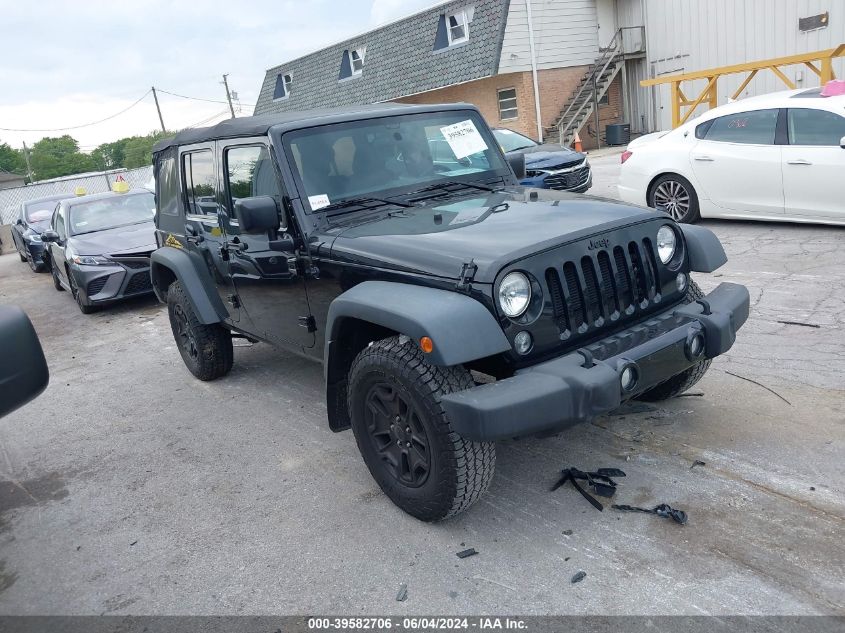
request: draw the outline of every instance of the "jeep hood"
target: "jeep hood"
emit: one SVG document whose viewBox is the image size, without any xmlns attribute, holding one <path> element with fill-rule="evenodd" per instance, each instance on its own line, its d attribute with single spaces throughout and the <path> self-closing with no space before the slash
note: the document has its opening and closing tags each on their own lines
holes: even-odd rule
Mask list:
<svg viewBox="0 0 845 633">
<path fill-rule="evenodd" d="M 344 225 L 337 225 L 325 232 L 324 237 L 331 245 L 332 259 L 371 266 L 440 277 L 458 279 L 463 263 L 473 260 L 478 267 L 474 280 L 483 283 L 492 283 L 498 271 L 509 263 L 540 251 L 656 217 L 654 211 L 609 200 L 556 191 L 516 188 L 512 190 L 453 199 L 376 215 L 344 218 Z M 530 200 L 529 193 L 537 193 L 537 200 Z"/>
<path fill-rule="evenodd" d="M 73 251 L 80 255 L 103 255 L 115 253 L 129 253 L 137 251 L 142 252 L 154 250 L 156 246 L 154 222 L 150 221 L 132 225 L 85 234 L 71 236 L 70 241 Z"/>
</svg>

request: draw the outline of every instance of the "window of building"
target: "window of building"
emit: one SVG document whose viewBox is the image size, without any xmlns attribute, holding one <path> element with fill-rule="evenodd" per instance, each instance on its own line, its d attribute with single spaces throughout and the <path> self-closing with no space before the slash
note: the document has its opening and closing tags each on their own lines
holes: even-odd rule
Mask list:
<svg viewBox="0 0 845 633">
<path fill-rule="evenodd" d="M 790 108 L 787 112 L 790 145 L 819 146 L 839 146 L 841 140 L 845 135 L 845 117 L 830 111 L 802 108 Z"/>
<path fill-rule="evenodd" d="M 211 150 L 201 150 L 195 152 L 185 153 L 182 157 L 182 170 L 185 195 L 186 213 L 190 215 L 217 215 L 217 195 L 213 156 Z"/>
<path fill-rule="evenodd" d="M 292 78 L 291 74 L 280 74 L 276 76 L 276 81 L 273 98 L 274 101 L 288 98 L 290 95 L 290 91 L 292 83 Z"/>
<path fill-rule="evenodd" d="M 706 132 L 705 137 L 707 141 L 714 141 L 749 144 L 774 144 L 778 112 L 777 108 L 732 114 L 714 119 Z"/>
<path fill-rule="evenodd" d="M 605 92 L 605 94 L 598 100 L 598 104 L 601 106 L 605 106 L 609 105 L 609 90 Z"/>
<path fill-rule="evenodd" d="M 508 120 L 518 118 L 518 113 L 516 93 L 515 88 L 498 89 L 498 98 L 499 116 L 500 120 Z"/>
<path fill-rule="evenodd" d="M 350 55 L 351 65 L 351 70 L 353 75 L 361 74 L 363 69 L 365 53 L 366 53 L 366 47 L 362 47 L 351 51 Z"/>
<path fill-rule="evenodd" d="M 446 16 L 448 42 L 450 46 L 468 41 L 469 35 L 469 24 L 468 13 L 466 9 L 451 13 Z"/>
</svg>

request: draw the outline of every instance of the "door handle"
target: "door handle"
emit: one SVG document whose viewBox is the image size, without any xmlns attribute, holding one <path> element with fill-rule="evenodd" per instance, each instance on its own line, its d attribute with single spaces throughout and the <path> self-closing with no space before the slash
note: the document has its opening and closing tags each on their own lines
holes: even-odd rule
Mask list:
<svg viewBox="0 0 845 633">
<path fill-rule="evenodd" d="M 693 155 L 693 159 L 699 161 L 709 162 L 713 162 L 714 160 L 713 158 L 707 155 Z"/>
<path fill-rule="evenodd" d="M 812 165 L 812 163 L 811 162 L 804 159 L 794 159 L 796 160 L 791 160 L 787 161 L 787 164 L 794 165 Z"/>
</svg>

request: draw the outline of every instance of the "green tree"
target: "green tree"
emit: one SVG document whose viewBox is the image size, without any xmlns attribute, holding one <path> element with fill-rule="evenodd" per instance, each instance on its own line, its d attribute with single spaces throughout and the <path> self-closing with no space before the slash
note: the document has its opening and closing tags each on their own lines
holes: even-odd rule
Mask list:
<svg viewBox="0 0 845 633">
<path fill-rule="evenodd" d="M 25 159 L 22 151 L 13 148 L 5 143 L 0 143 L 0 171 L 22 174 L 26 173 Z"/>
<path fill-rule="evenodd" d="M 105 170 L 124 167 L 125 157 L 125 149 L 128 138 L 123 138 L 116 141 L 102 144 L 91 152 L 91 156 L 97 168 Z"/>
<path fill-rule="evenodd" d="M 160 140 L 175 135 L 171 132 L 153 132 L 145 136 L 136 136 L 125 139 L 124 160 L 123 167 L 129 169 L 151 165 L 152 163 L 152 149 L 155 143 Z"/>
<path fill-rule="evenodd" d="M 46 137 L 34 144 L 31 151 L 30 160 L 35 180 L 41 180 L 91 171 L 97 168 L 92 157 L 79 151 L 78 142 L 68 134 L 60 137 Z"/>
</svg>

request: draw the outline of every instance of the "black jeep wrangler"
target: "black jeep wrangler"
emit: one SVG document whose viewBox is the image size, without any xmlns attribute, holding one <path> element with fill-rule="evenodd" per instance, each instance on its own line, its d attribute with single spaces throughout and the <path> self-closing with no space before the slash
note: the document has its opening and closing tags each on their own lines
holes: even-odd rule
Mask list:
<svg viewBox="0 0 845 633">
<path fill-rule="evenodd" d="M 661 400 L 683 392 L 703 376 L 712 358 L 729 350 L 748 314 L 749 295 L 745 287 L 724 282 L 705 298 L 690 277 L 690 271 L 712 272 L 727 260 L 718 239 L 706 228 L 677 224 L 664 213 L 595 198 L 518 186 L 519 164 L 510 165 L 478 111 L 470 105 L 402 106 L 391 104 L 342 110 L 279 114 L 229 120 L 209 128 L 186 130 L 154 147 L 158 248 L 151 257 L 151 275 L 157 297 L 167 304 L 174 337 L 188 370 L 203 381 L 223 377 L 233 365 L 232 336 L 267 342 L 324 362 L 329 427 L 337 432 L 351 427 L 365 462 L 383 491 L 404 511 L 426 521 L 442 520 L 469 507 L 487 488 L 493 476 L 496 439 L 549 433 L 611 411 L 630 398 Z"/>
</svg>

